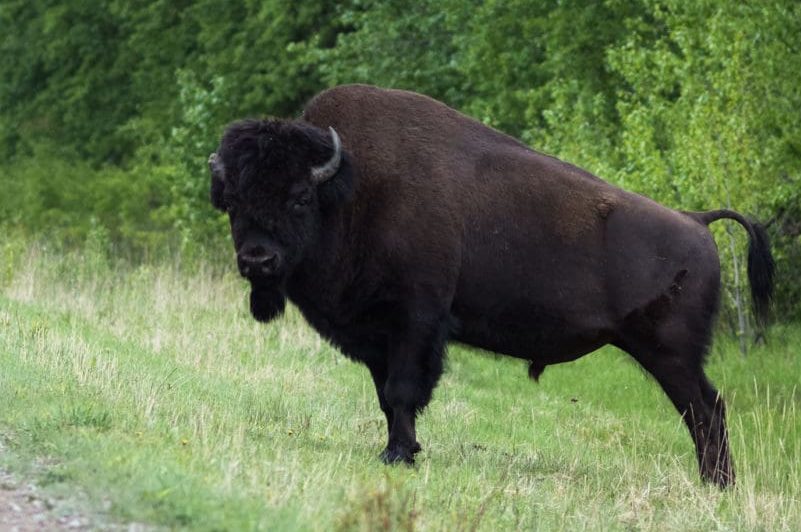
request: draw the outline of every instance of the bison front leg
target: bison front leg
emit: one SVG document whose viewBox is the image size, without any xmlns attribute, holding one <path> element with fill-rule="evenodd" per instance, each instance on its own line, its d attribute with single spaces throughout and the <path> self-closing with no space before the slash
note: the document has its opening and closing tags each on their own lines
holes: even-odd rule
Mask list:
<svg viewBox="0 0 801 532">
<path fill-rule="evenodd" d="M 373 358 L 366 362 L 371 374 L 375 386 L 376 392 L 380 407 L 386 418 L 387 422 L 387 430 L 390 431 L 393 423 L 393 412 L 387 401 L 384 393 L 384 389 L 386 385 L 388 373 L 386 357 L 385 355 L 380 358 Z"/>
<path fill-rule="evenodd" d="M 387 464 L 403 462 L 409 464 L 414 464 L 414 454 L 422 450 L 416 438 L 416 417 L 429 403 L 434 388 L 442 372 L 442 364 L 444 352 L 446 328 L 442 320 L 426 323 L 419 323 L 404 334 L 397 336 L 390 346 L 387 361 L 387 380 L 383 387 L 383 397 L 388 407 L 387 416 L 389 428 L 388 443 L 381 455 L 382 460 Z M 379 390 L 379 400 L 381 401 L 381 390 Z M 379 389 L 378 379 L 375 386 Z"/>
</svg>

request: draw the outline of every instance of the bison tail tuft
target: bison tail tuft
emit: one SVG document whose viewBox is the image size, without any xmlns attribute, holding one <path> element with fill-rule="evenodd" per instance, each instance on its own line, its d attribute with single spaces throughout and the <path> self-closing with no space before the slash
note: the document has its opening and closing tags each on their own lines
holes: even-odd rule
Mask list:
<svg viewBox="0 0 801 532">
<path fill-rule="evenodd" d="M 724 218 L 735 220 L 745 228 L 749 235 L 748 264 L 748 275 L 755 317 L 758 323 L 764 326 L 769 321 L 770 307 L 773 294 L 775 265 L 770 249 L 769 239 L 765 228 L 761 225 L 748 219 L 735 211 L 724 209 L 705 212 L 683 212 L 702 224 L 707 225 L 717 220 Z"/>
<path fill-rule="evenodd" d="M 770 305 L 773 294 L 775 264 L 770 249 L 768 236 L 764 227 L 757 223 L 752 223 L 749 231 L 750 239 L 748 254 L 748 274 L 751 290 L 752 299 L 757 320 L 763 325 L 768 321 Z"/>
</svg>

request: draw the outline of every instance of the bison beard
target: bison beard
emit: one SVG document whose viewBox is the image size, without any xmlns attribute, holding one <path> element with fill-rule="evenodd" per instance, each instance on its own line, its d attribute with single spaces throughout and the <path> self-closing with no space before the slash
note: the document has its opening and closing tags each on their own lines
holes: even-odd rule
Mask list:
<svg viewBox="0 0 801 532">
<path fill-rule="evenodd" d="M 283 313 L 286 303 L 286 297 L 281 286 L 271 284 L 267 284 L 256 282 L 251 282 L 250 303 L 250 309 L 253 317 L 260 322 L 266 323 Z"/>
</svg>

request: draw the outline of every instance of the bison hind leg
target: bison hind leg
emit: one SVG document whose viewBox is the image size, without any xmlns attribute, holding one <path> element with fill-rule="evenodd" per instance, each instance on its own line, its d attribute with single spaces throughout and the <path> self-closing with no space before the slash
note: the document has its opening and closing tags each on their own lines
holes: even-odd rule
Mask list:
<svg viewBox="0 0 801 532">
<path fill-rule="evenodd" d="M 710 448 L 705 448 L 699 456 L 699 463 L 704 460 L 711 463 L 700 467 L 714 471 L 712 481 L 722 486 L 726 486 L 734 483 L 735 477 L 733 465 L 731 461 L 728 442 L 728 435 L 726 427 L 726 412 L 725 403 L 722 397 L 702 372 L 699 383 L 706 408 L 706 414 L 709 420 L 707 429 L 709 433 L 704 435 L 704 442 L 711 442 L 716 445 Z"/>
<path fill-rule="evenodd" d="M 682 417 L 695 444 L 700 474 L 703 480 L 724 487 L 734 484 L 734 474 L 728 446 L 728 437 L 725 422 L 725 407 L 722 399 L 709 381 L 702 368 L 708 344 L 708 331 L 711 327 L 711 316 L 690 316 L 686 314 L 674 313 L 652 328 L 643 328 L 641 321 L 638 328 L 629 328 L 615 344 L 633 356 L 645 370 L 655 378 Z"/>
</svg>

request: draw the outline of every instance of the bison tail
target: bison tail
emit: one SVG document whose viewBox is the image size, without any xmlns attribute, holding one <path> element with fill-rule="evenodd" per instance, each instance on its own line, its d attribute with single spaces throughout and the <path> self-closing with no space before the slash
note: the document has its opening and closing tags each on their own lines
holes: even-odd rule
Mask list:
<svg viewBox="0 0 801 532">
<path fill-rule="evenodd" d="M 775 266 L 766 230 L 762 225 L 751 221 L 734 211 L 724 209 L 715 211 L 699 212 L 686 212 L 687 215 L 705 225 L 724 218 L 735 220 L 745 228 L 749 235 L 748 264 L 748 274 L 754 311 L 757 321 L 764 325 L 768 320 L 770 304 L 773 294 Z"/>
</svg>

